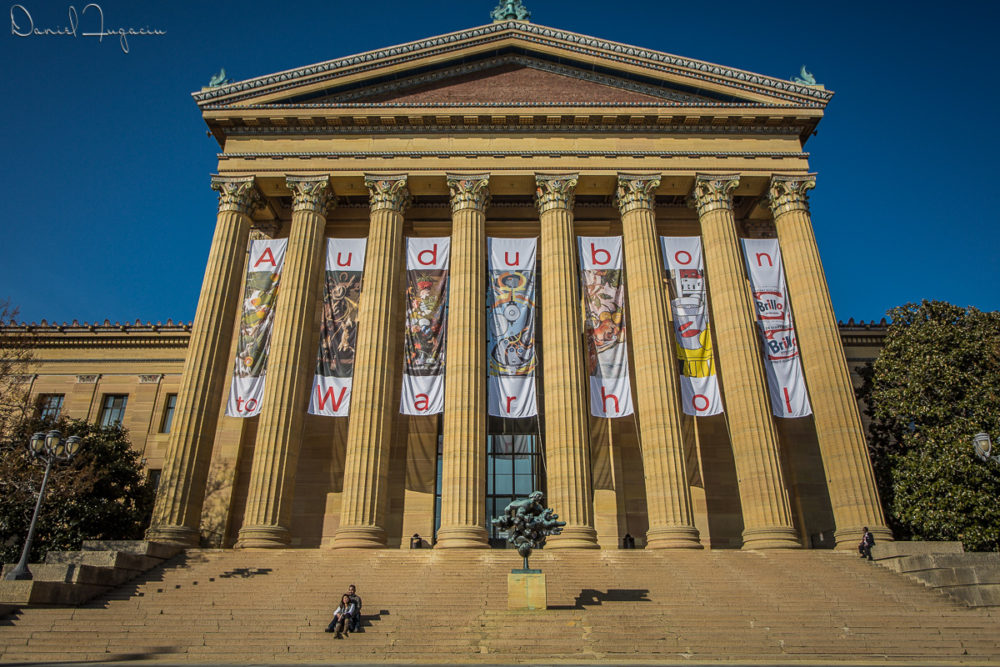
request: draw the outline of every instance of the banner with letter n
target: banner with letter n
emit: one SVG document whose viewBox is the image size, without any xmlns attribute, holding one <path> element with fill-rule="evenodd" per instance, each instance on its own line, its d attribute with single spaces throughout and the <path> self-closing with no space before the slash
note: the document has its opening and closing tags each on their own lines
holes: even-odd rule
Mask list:
<svg viewBox="0 0 1000 667">
<path fill-rule="evenodd" d="M 777 239 L 741 239 L 751 285 L 762 342 L 772 411 L 775 416 L 788 418 L 809 416 L 812 412 L 801 363 L 800 353 L 791 310 L 789 304 L 779 245 Z"/>
<path fill-rule="evenodd" d="M 671 304 L 676 355 L 680 362 L 680 381 L 682 409 L 685 414 L 696 416 L 714 416 L 724 411 L 716 372 L 709 318 L 701 239 L 696 236 L 683 237 L 660 237 L 664 263 L 672 284 L 674 297 Z"/>
<path fill-rule="evenodd" d="M 488 268 L 487 313 L 488 413 L 492 416 L 510 418 L 525 418 L 537 415 L 535 333 L 536 310 L 535 301 L 535 280 L 536 238 L 511 239 L 487 238 Z"/>
<path fill-rule="evenodd" d="M 281 275 L 288 239 L 263 239 L 251 241 L 245 283 L 244 296 L 232 382 L 225 414 L 234 417 L 248 418 L 259 414 L 264 390 L 267 362 Z"/>
<path fill-rule="evenodd" d="M 325 281 L 319 349 L 308 413 L 325 416 L 346 417 L 349 413 L 356 348 L 358 308 L 363 279 L 366 244 L 365 238 L 342 239 L 330 238 L 327 242 Z"/>
<path fill-rule="evenodd" d="M 591 410 L 592 415 L 599 417 L 623 417 L 633 413 L 626 343 L 626 328 L 624 300 L 622 237 L 578 237 L 582 293 L 584 304 L 584 336 L 586 340 Z"/>
<path fill-rule="evenodd" d="M 406 238 L 407 270 L 406 312 L 404 344 L 404 369 L 400 412 L 409 415 L 429 415 L 443 412 L 449 279 L 450 237 L 436 238 Z"/>
</svg>

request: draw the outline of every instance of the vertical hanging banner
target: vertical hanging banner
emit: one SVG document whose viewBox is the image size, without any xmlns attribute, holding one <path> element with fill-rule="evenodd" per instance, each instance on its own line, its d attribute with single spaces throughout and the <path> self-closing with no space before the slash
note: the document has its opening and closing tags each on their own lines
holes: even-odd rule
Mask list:
<svg viewBox="0 0 1000 667">
<path fill-rule="evenodd" d="M 687 237 L 660 237 L 665 267 L 669 274 L 674 290 L 674 297 L 671 302 L 676 355 L 681 362 L 680 379 L 682 409 L 685 414 L 696 416 L 710 416 L 723 413 L 723 408 L 713 353 L 713 343 L 710 328 L 701 241 L 699 236 Z"/>
<path fill-rule="evenodd" d="M 356 347 L 358 306 L 362 284 L 366 245 L 367 239 L 332 239 L 327 240 L 325 283 L 319 350 L 308 414 L 343 417 L 348 416 L 350 403 Z"/>
<path fill-rule="evenodd" d="M 622 237 L 578 237 L 578 243 L 585 316 L 584 335 L 586 340 L 590 386 L 591 413 L 598 417 L 623 417 L 633 413 L 626 344 L 622 248 Z"/>
<path fill-rule="evenodd" d="M 244 296 L 233 376 L 225 415 L 245 418 L 259 415 L 265 382 L 267 361 L 281 274 L 288 239 L 265 239 L 251 241 Z"/>
<path fill-rule="evenodd" d="M 536 238 L 517 239 L 487 238 L 489 288 L 487 292 L 488 332 L 488 411 L 491 416 L 511 418 L 523 418 L 537 415 L 535 335 L 535 274 Z"/>
<path fill-rule="evenodd" d="M 444 407 L 444 375 L 450 251 L 450 238 L 407 238 L 407 281 L 404 350 L 404 370 L 400 412 L 411 415 L 427 415 L 441 413 Z"/>
<path fill-rule="evenodd" d="M 789 305 L 779 245 L 777 239 L 741 239 L 756 309 L 759 328 L 762 338 L 770 398 L 773 414 L 778 417 L 804 417 L 812 414 L 811 408 L 801 364 L 801 359 L 791 311 Z"/>
</svg>

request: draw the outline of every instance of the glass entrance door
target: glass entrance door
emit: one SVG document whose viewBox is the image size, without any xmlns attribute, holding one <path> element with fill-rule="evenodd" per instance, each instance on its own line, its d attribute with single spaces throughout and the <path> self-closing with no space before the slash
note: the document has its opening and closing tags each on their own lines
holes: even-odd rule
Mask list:
<svg viewBox="0 0 1000 667">
<path fill-rule="evenodd" d="M 507 543 L 505 531 L 499 531 L 492 526 L 491 519 L 501 515 L 508 504 L 514 500 L 528 497 L 533 490 L 544 490 L 544 474 L 536 418 L 517 420 L 490 418 L 487 442 L 488 451 L 487 466 L 487 526 L 491 547 L 504 548 Z"/>
</svg>

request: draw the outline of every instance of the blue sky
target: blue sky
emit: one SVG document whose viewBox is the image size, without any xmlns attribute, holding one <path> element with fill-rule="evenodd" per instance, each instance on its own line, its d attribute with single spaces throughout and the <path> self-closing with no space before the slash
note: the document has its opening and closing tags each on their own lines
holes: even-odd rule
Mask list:
<svg viewBox="0 0 1000 667">
<path fill-rule="evenodd" d="M 0 38 L 4 204 L 4 260 L 0 297 L 21 308 L 21 320 L 192 320 L 215 220 L 216 197 L 208 185 L 218 150 L 190 97 L 221 67 L 238 80 L 487 23 L 495 0 L 416 2 L 131 2 L 99 1 L 106 26 L 166 30 L 165 35 L 130 38 L 128 54 L 114 38 L 47 36 L 19 37 L 5 30 Z M 988 160 L 998 152 L 996 45 L 1000 3 L 990 2 L 842 2 L 777 4 L 752 2 L 687 3 L 635 0 L 625 7 L 607 2 L 526 0 L 533 22 L 785 78 L 805 64 L 818 80 L 837 93 L 808 148 L 819 185 L 812 193 L 813 219 L 838 318 L 878 319 L 892 306 L 928 297 L 993 311 L 1000 308 L 996 171 Z M 71 3 L 25 0 L 9 5 L 19 24 L 26 25 L 25 8 L 37 28 L 66 27 Z M 97 9 L 81 16 L 79 33 L 97 22 Z"/>
</svg>

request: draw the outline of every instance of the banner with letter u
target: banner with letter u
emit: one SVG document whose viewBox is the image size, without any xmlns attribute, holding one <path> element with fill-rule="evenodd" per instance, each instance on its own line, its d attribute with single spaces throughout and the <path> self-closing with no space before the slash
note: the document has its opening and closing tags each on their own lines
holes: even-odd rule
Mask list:
<svg viewBox="0 0 1000 667">
<path fill-rule="evenodd" d="M 406 311 L 404 346 L 404 370 L 400 412 L 411 415 L 428 415 L 444 412 L 444 374 L 446 345 L 450 250 L 450 238 L 437 238 L 406 238 L 407 272 Z"/>
<path fill-rule="evenodd" d="M 578 237 L 578 244 L 585 317 L 584 334 L 586 338 L 591 410 L 592 415 L 599 417 L 623 417 L 633 413 L 626 344 L 622 247 L 622 237 Z"/>
<path fill-rule="evenodd" d="M 535 280 L 536 238 L 511 239 L 487 238 L 488 254 L 487 328 L 488 398 L 488 411 L 491 416 L 511 418 L 525 418 L 537 415 L 535 333 L 536 310 L 535 303 Z"/>
<path fill-rule="evenodd" d="M 366 245 L 367 240 L 363 238 L 341 239 L 329 238 L 327 242 L 325 283 L 326 287 L 323 300 L 319 350 L 308 414 L 343 417 L 349 414 L 356 346 L 358 306 L 362 287 Z"/>
<path fill-rule="evenodd" d="M 804 417 L 812 414 L 810 403 L 801 364 L 801 359 L 791 311 L 789 304 L 779 245 L 777 239 L 741 239 L 755 304 L 758 323 L 762 339 L 772 412 L 777 417 Z"/>
<path fill-rule="evenodd" d="M 267 362 L 281 275 L 288 239 L 264 239 L 251 241 L 234 370 L 225 415 L 235 417 L 247 418 L 259 415 L 264 390 Z"/>
<path fill-rule="evenodd" d="M 711 416 L 723 413 L 723 406 L 716 372 L 709 318 L 701 241 L 699 236 L 683 237 L 660 237 L 665 269 L 669 272 L 674 291 L 674 297 L 671 301 L 676 355 L 681 362 L 680 381 L 682 408 L 685 414 L 696 416 Z"/>
</svg>

